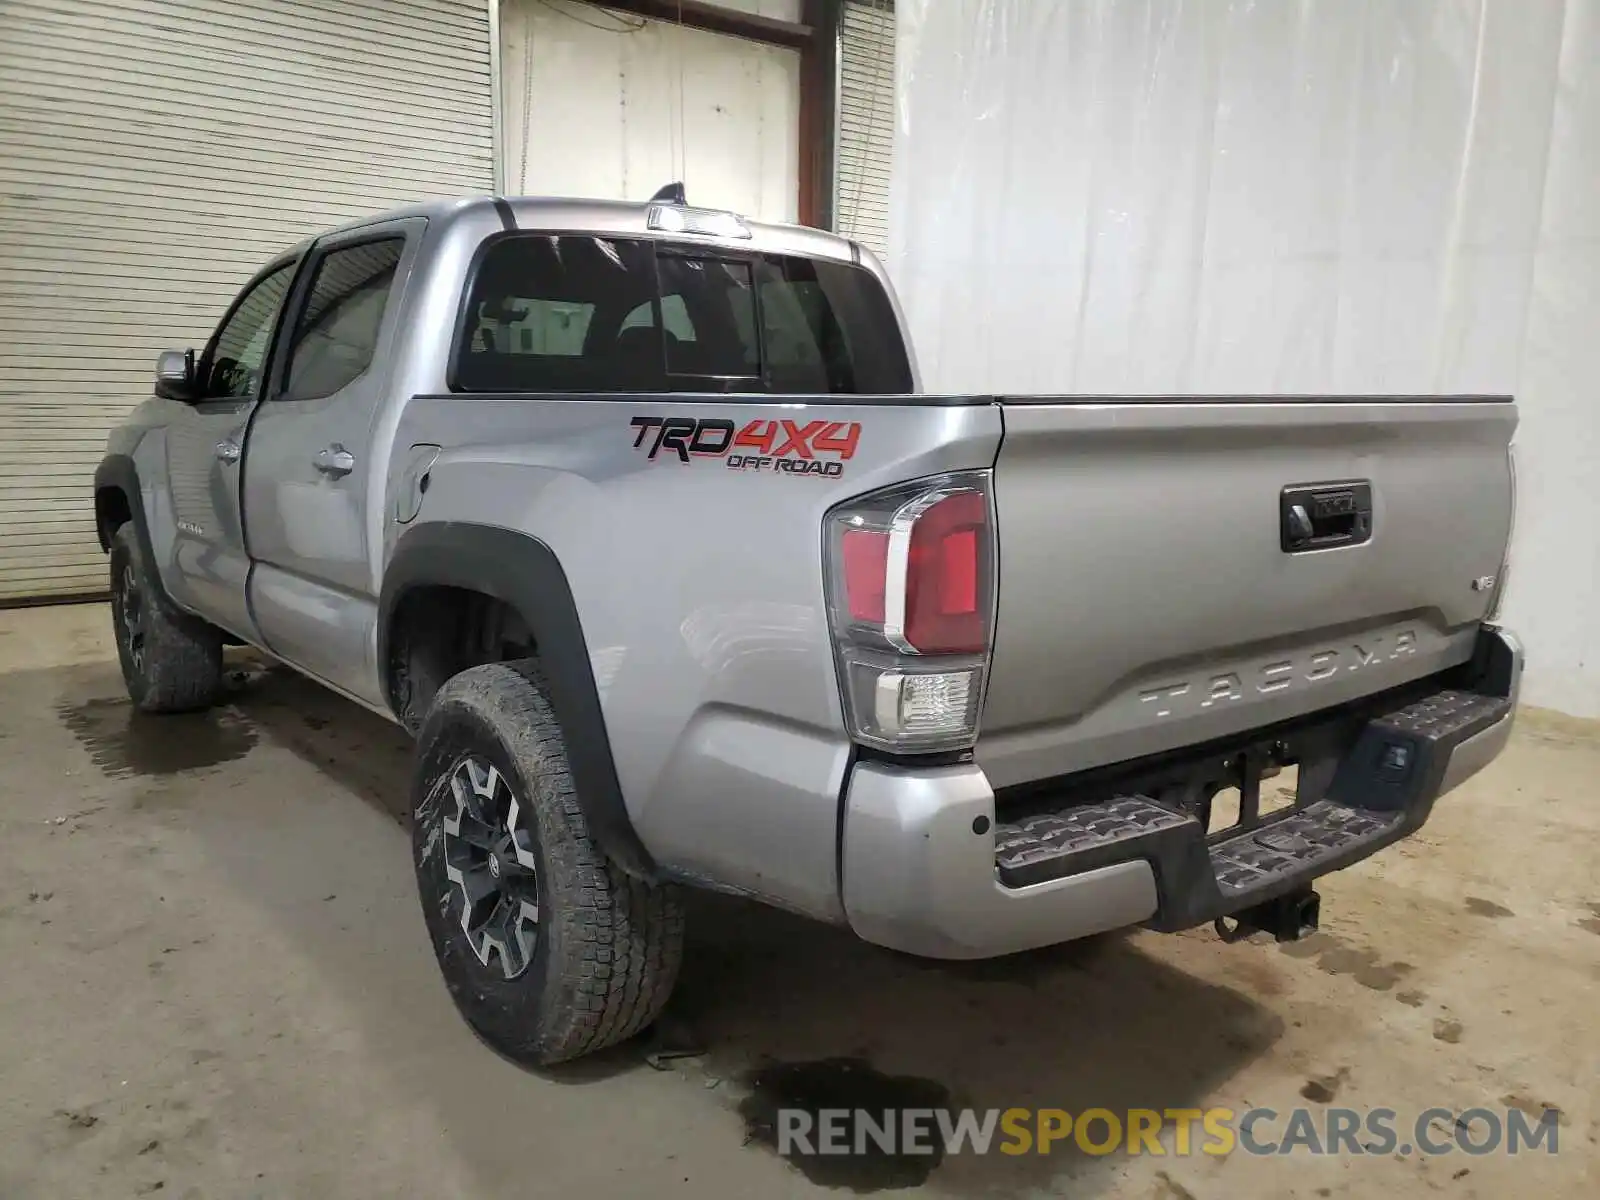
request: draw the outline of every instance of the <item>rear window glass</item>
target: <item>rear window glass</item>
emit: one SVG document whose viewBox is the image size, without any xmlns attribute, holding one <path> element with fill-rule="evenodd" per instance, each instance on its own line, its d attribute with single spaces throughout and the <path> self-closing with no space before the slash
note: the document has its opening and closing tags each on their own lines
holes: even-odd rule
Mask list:
<svg viewBox="0 0 1600 1200">
<path fill-rule="evenodd" d="M 760 380 L 760 347 L 754 335 L 756 324 L 753 269 L 750 262 L 662 253 L 658 260 L 658 276 L 662 299 L 666 372 L 671 375 L 708 376 L 727 379 Z M 666 315 L 670 312 L 683 312 L 688 336 L 683 337 Z"/>
<path fill-rule="evenodd" d="M 911 391 L 910 370 L 889 298 L 872 274 L 854 266 L 793 256 L 736 254 L 638 239 L 526 233 L 500 238 L 488 247 L 470 284 L 451 385 L 461 391 L 558 391 L 602 392 L 721 391 L 784 394 L 899 394 Z"/>
</svg>

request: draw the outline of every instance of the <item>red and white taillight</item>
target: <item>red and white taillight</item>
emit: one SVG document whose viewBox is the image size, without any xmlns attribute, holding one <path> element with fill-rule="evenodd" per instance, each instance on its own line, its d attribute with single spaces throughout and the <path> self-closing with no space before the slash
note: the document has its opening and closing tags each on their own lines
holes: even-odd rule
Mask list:
<svg viewBox="0 0 1600 1200">
<path fill-rule="evenodd" d="M 831 622 L 847 719 L 853 738 L 864 744 L 902 754 L 969 748 L 975 740 L 992 635 L 995 576 L 994 527 L 988 470 L 937 476 L 856 498 L 831 511 L 825 519 L 824 539 Z"/>
</svg>

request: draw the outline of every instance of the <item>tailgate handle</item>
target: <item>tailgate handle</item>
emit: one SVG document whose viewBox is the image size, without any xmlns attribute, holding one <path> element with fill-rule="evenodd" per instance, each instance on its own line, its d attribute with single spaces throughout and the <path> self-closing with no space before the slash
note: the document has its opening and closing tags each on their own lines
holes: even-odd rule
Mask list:
<svg viewBox="0 0 1600 1200">
<path fill-rule="evenodd" d="M 1372 529 L 1372 505 L 1371 486 L 1368 481 L 1343 482 L 1295 485 L 1283 488 L 1280 497 L 1280 545 L 1285 553 L 1295 553 L 1361 544 L 1370 540 Z"/>
</svg>

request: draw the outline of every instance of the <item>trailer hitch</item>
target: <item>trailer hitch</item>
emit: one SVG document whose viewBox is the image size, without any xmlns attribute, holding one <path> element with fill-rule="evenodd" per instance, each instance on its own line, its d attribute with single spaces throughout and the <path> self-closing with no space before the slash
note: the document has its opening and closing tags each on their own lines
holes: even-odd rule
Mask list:
<svg viewBox="0 0 1600 1200">
<path fill-rule="evenodd" d="M 1230 944 L 1240 941 L 1256 932 L 1270 932 L 1278 942 L 1293 942 L 1309 936 L 1318 930 L 1321 897 L 1314 889 L 1306 887 L 1214 921 L 1214 929 L 1223 942 Z M 1231 919 L 1234 923 L 1230 929 L 1227 922 Z"/>
</svg>

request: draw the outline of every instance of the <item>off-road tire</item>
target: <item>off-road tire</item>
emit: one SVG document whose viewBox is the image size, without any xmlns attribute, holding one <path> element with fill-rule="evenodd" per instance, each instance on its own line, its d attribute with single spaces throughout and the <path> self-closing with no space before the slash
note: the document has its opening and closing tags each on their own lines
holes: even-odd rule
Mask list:
<svg viewBox="0 0 1600 1200">
<path fill-rule="evenodd" d="M 148 713 L 172 713 L 203 709 L 213 704 L 223 691 L 222 633 L 214 627 L 177 609 L 164 597 L 144 555 L 131 523 L 123 523 L 113 536 L 110 549 L 110 577 L 113 623 L 119 661 L 130 699 L 138 710 Z"/>
<path fill-rule="evenodd" d="M 414 859 L 422 909 L 441 971 L 459 1012 L 489 1045 L 514 1060 L 541 1066 L 570 1060 L 621 1042 L 648 1026 L 658 1016 L 674 985 L 682 956 L 684 921 L 680 889 L 634 878 L 606 858 L 590 834 L 569 766 L 567 751 L 536 659 L 474 667 L 453 677 L 436 693 L 419 733 L 412 798 Z M 466 764 L 487 762 L 499 773 L 519 805 L 524 855 L 531 853 L 536 879 L 524 885 L 537 895 L 537 918 L 522 973 L 507 979 L 508 961 L 485 947 L 486 962 L 463 925 L 464 891 L 447 874 L 447 820 L 462 818 L 452 784 Z"/>
</svg>

